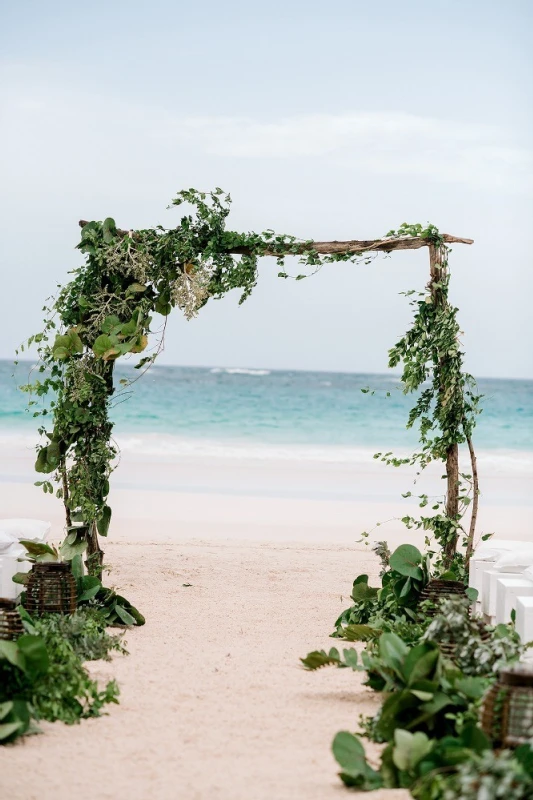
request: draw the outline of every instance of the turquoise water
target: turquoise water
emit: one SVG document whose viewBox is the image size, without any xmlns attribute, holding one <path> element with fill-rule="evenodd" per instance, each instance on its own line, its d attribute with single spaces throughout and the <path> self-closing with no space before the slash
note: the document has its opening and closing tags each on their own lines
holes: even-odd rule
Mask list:
<svg viewBox="0 0 533 800">
<path fill-rule="evenodd" d="M 395 375 L 383 375 L 226 368 L 196 368 L 169 366 L 155 366 L 136 383 L 131 394 L 117 397 L 112 413 L 119 435 L 164 434 L 200 443 L 213 442 L 243 446 L 269 445 L 280 447 L 315 446 L 326 452 L 328 448 L 387 448 L 412 447 L 417 436 L 405 430 L 406 417 L 414 398 L 402 395 Z M 475 438 L 478 448 L 494 450 L 533 451 L 533 381 L 480 379 L 479 388 L 484 397 Z M 32 364 L 20 362 L 14 378 L 12 362 L 0 361 L 0 430 L 2 434 L 31 433 L 39 423 L 26 410 L 27 397 L 17 389 L 17 385 L 26 381 Z M 132 368 L 118 367 L 116 378 L 139 375 Z M 375 389 L 375 395 L 361 393 L 363 387 Z"/>
</svg>

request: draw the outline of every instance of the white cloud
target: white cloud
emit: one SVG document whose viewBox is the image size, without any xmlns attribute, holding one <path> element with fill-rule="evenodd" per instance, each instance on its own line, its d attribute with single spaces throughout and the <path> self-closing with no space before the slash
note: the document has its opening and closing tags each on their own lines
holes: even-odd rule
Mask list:
<svg viewBox="0 0 533 800">
<path fill-rule="evenodd" d="M 379 175 L 424 177 L 430 180 L 521 194 L 530 193 L 533 185 L 533 160 L 531 151 L 517 144 L 513 133 L 500 126 L 389 111 L 373 112 L 348 110 L 337 113 L 297 115 L 283 118 L 258 118 L 250 116 L 181 116 L 172 109 L 131 104 L 108 94 L 80 95 L 44 84 L 21 85 L 14 81 L 0 96 L 5 115 L 4 136 L 11 137 L 14 148 L 20 149 L 21 137 L 47 139 L 64 152 L 74 146 L 71 131 L 76 128 L 76 150 L 80 149 L 84 136 L 103 147 L 117 145 L 136 155 L 154 146 L 167 153 L 207 154 L 224 159 L 249 160 L 307 160 L 311 169 L 313 161 L 323 160 L 347 170 Z"/>
<path fill-rule="evenodd" d="M 510 142 L 510 134 L 500 127 L 392 112 L 347 112 L 338 114 L 304 115 L 273 121 L 259 121 L 245 117 L 202 117 L 181 119 L 160 135 L 187 141 L 213 155 L 247 159 L 280 159 L 333 157 L 337 163 L 370 172 L 420 175 L 448 182 L 457 182 L 522 191 L 531 187 L 533 160 L 531 152 Z"/>
</svg>

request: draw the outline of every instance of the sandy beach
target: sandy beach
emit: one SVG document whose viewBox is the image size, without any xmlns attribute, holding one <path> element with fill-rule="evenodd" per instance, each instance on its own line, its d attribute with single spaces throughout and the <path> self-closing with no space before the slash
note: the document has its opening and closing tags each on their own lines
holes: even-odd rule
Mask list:
<svg viewBox="0 0 533 800">
<path fill-rule="evenodd" d="M 0 751 L 2 792 L 19 800 L 88 800 L 92 798 L 178 800 L 282 800 L 292 798 L 327 800 L 345 796 L 330 749 L 333 735 L 340 729 L 356 730 L 359 714 L 373 713 L 379 705 L 376 695 L 362 686 L 359 675 L 347 670 L 327 670 L 311 675 L 299 667 L 299 658 L 312 649 L 329 648 L 336 643 L 328 637 L 335 617 L 348 605 L 353 578 L 362 571 L 377 575 L 377 563 L 370 549 L 358 541 L 361 530 L 417 507 L 398 496 L 408 486 L 408 475 L 370 464 L 366 466 L 227 461 L 140 459 L 126 452 L 116 474 L 111 500 L 114 510 L 112 535 L 104 545 L 111 572 L 107 580 L 143 610 L 148 624 L 126 634 L 130 655 L 89 667 L 100 678 L 115 676 L 121 687 L 121 701 L 106 717 L 73 726 L 43 724 L 43 733 Z M 53 521 L 52 540 L 61 538 L 62 504 L 32 486 L 31 452 L 3 452 L 0 489 L 1 516 L 35 516 Z M 526 502 L 530 475 L 486 471 L 493 505 L 482 504 L 479 531 L 527 539 L 533 527 L 533 508 Z M 422 537 L 394 521 L 373 534 L 394 544 L 408 539 L 422 546 Z M 405 791 L 380 792 L 368 797 L 409 797 Z"/>
</svg>

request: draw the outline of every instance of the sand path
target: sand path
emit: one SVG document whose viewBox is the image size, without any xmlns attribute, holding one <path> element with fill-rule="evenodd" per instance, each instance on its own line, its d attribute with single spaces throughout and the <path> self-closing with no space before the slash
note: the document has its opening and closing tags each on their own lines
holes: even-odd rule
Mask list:
<svg viewBox="0 0 533 800">
<path fill-rule="evenodd" d="M 107 544 L 107 559 L 114 567 L 111 580 L 146 613 L 147 625 L 127 634 L 129 656 L 91 666 L 99 677 L 115 675 L 121 686 L 121 702 L 105 717 L 73 726 L 43 724 L 44 735 L 31 737 L 0 752 L 0 794 L 18 800 L 182 800 L 329 800 L 351 796 L 339 782 L 330 749 L 331 738 L 339 729 L 355 729 L 359 713 L 371 713 L 376 707 L 376 697 L 351 670 L 326 670 L 310 675 L 298 667 L 298 658 L 313 649 L 333 646 L 328 636 L 334 618 L 346 604 L 353 577 L 360 571 L 376 571 L 375 561 L 367 551 L 331 546 L 196 541 L 180 544 Z M 382 791 L 367 797 L 406 798 L 408 794 L 402 791 Z"/>
</svg>

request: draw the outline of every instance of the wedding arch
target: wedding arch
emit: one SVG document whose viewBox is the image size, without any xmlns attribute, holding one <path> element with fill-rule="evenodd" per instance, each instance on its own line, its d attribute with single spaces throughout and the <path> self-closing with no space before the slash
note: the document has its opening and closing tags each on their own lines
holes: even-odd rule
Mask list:
<svg viewBox="0 0 533 800">
<path fill-rule="evenodd" d="M 172 205 L 190 204 L 194 208 L 173 229 L 120 230 L 111 217 L 99 222 L 80 220 L 81 240 L 78 246 L 86 261 L 47 306 L 43 330 L 29 338 L 25 346 L 37 345 L 39 355 L 38 378 L 22 388 L 29 393 L 34 416 L 41 417 L 39 432 L 46 442 L 37 446 L 36 472 L 48 476 L 37 482 L 45 492 L 57 495 L 64 502 L 67 534 L 59 552 L 65 561 L 85 552 L 88 571 L 100 576 L 104 557 L 99 538 L 107 536 L 112 514 L 108 501 L 109 484 L 117 449 L 112 437 L 113 426 L 109 416 L 110 404 L 135 381 L 122 378 L 117 386 L 114 381 L 114 367 L 117 359 L 147 352 L 154 312 L 165 317 L 177 306 L 189 320 L 210 300 L 237 288 L 241 292 L 240 304 L 250 295 L 257 282 L 259 257 L 275 257 L 281 278 L 289 279 L 284 258 L 295 255 L 306 271 L 292 277 L 299 281 L 328 263 L 370 261 L 379 253 L 429 248 L 429 281 L 423 290 L 406 292 L 414 309 L 411 327 L 389 352 L 389 366 L 402 365 L 401 383 L 404 393 L 419 392 L 406 425 L 419 427 L 420 448 L 408 458 L 396 458 L 391 452 L 377 455 L 388 464 L 412 463 L 423 469 L 430 461 L 441 460 L 446 465 L 446 489 L 442 502 L 433 503 L 431 516 L 404 517 L 405 525 L 431 531 L 441 548 L 440 563 L 446 571 L 458 557 L 465 566 L 472 552 L 479 491 L 475 453 L 471 438 L 480 404 L 473 377 L 464 371 L 456 308 L 450 303 L 448 255 L 450 244 L 472 244 L 472 240 L 440 233 L 436 227 L 404 224 L 381 239 L 319 242 L 273 232 L 239 233 L 225 229 L 232 199 L 219 188 L 207 193 L 191 189 L 179 192 Z M 141 355 L 135 367 L 141 376 L 157 359 L 164 336 L 164 327 L 149 355 Z M 459 444 L 467 444 L 471 471 L 459 471 Z M 461 522 L 470 503 L 472 512 L 467 532 Z M 50 397 L 49 408 L 39 408 L 37 398 Z M 421 495 L 420 507 L 425 508 L 428 499 Z M 464 555 L 457 549 L 463 535 Z"/>
</svg>

